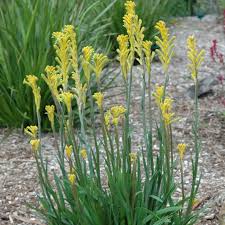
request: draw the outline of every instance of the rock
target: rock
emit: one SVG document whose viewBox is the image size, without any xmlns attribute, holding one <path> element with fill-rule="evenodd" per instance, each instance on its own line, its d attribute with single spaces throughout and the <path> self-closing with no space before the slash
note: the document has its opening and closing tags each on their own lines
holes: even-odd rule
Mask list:
<svg viewBox="0 0 225 225">
<path fill-rule="evenodd" d="M 218 85 L 219 83 L 219 82 L 216 78 L 212 76 L 209 76 L 199 81 L 199 89 L 198 98 L 201 98 L 207 96 L 211 94 L 213 94 L 213 86 Z M 194 99 L 195 91 L 195 85 L 192 85 L 192 86 L 188 88 L 187 93 L 188 96 Z"/>
</svg>

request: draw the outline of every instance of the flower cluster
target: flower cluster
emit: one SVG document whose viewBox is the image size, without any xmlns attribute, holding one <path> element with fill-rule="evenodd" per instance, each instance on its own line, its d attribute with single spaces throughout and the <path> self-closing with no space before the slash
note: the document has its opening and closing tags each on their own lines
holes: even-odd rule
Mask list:
<svg viewBox="0 0 225 225">
<path fill-rule="evenodd" d="M 41 88 L 37 86 L 37 84 L 38 78 L 34 75 L 27 75 L 23 82 L 25 84 L 29 85 L 32 89 L 35 101 L 36 109 L 38 113 L 40 109 L 41 98 L 40 89 Z"/>
<path fill-rule="evenodd" d="M 53 105 L 46 105 L 45 109 L 49 120 L 51 124 L 52 129 L 54 129 L 54 118 L 55 106 Z"/>
<path fill-rule="evenodd" d="M 97 106 L 98 104 L 99 109 L 101 109 L 103 104 L 104 96 L 101 92 L 96 92 L 93 96 L 93 98 L 95 99 Z"/>
<path fill-rule="evenodd" d="M 204 59 L 205 52 L 204 50 L 198 51 L 197 48 L 196 38 L 192 35 L 188 37 L 187 42 L 188 51 L 187 55 L 190 62 L 188 66 L 191 73 L 191 75 L 194 81 L 198 80 L 197 79 L 198 74 L 198 70 L 202 63 Z"/>
<path fill-rule="evenodd" d="M 170 38 L 169 30 L 168 29 L 164 21 L 160 21 L 156 23 L 155 27 L 159 32 L 161 36 L 161 38 L 160 39 L 157 35 L 155 38 L 156 40 L 156 44 L 161 48 L 156 50 L 156 51 L 163 66 L 163 67 L 165 74 L 168 70 L 169 65 L 174 52 L 173 50 L 174 48 L 174 44 L 175 36 L 174 36 Z"/>
<path fill-rule="evenodd" d="M 174 117 L 174 113 L 171 112 L 172 108 L 172 104 L 173 100 L 171 98 L 167 97 L 160 103 L 160 108 L 163 120 L 164 120 L 166 126 L 170 125 L 171 123 L 175 121 Z"/>
<path fill-rule="evenodd" d="M 104 120 L 106 127 L 110 127 L 108 126 L 112 123 L 115 127 L 117 127 L 120 120 L 123 119 L 124 116 L 126 111 L 126 108 L 121 105 L 117 106 L 114 106 L 109 109 L 104 115 Z"/>
<path fill-rule="evenodd" d="M 30 142 L 33 152 L 36 154 L 36 153 L 39 149 L 40 145 L 40 140 L 41 139 L 37 138 L 38 132 L 38 128 L 39 127 L 35 126 L 30 125 L 32 126 L 27 126 L 24 130 L 25 133 L 29 135 L 31 139 Z"/>
<path fill-rule="evenodd" d="M 186 149 L 186 144 L 182 143 L 181 143 L 177 145 L 177 147 L 179 155 L 181 162 L 183 160 Z"/>
</svg>

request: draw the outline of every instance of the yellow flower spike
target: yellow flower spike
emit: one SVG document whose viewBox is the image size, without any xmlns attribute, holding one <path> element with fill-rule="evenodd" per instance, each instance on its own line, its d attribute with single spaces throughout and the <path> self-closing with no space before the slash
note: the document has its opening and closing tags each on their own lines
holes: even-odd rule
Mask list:
<svg viewBox="0 0 225 225">
<path fill-rule="evenodd" d="M 35 153 L 39 150 L 40 144 L 40 139 L 33 139 L 29 141 L 31 142 L 30 143 L 32 147 L 33 152 Z"/>
<path fill-rule="evenodd" d="M 119 45 L 119 49 L 117 49 L 117 51 L 119 55 L 119 59 L 121 67 L 122 73 L 124 80 L 127 80 L 127 77 L 129 69 L 128 56 L 129 58 L 129 39 L 128 35 L 119 35 L 117 38 L 118 43 Z"/>
<path fill-rule="evenodd" d="M 174 42 L 176 38 L 175 36 L 174 36 L 170 38 L 169 30 L 166 26 L 165 22 L 163 21 L 158 21 L 155 26 L 155 27 L 160 33 L 161 38 L 160 39 L 157 35 L 155 38 L 156 40 L 156 44 L 161 48 L 156 50 L 156 51 L 163 66 L 163 67 L 165 74 L 168 70 L 169 65 L 172 57 L 174 53 L 173 48 L 174 50 Z"/>
<path fill-rule="evenodd" d="M 68 175 L 68 179 L 71 185 L 74 185 L 76 180 L 76 175 L 73 173 L 69 173 Z"/>
<path fill-rule="evenodd" d="M 48 66 L 50 65 L 46 66 L 45 71 L 47 74 L 52 74 L 56 73 L 56 67 L 54 66 Z"/>
<path fill-rule="evenodd" d="M 26 77 L 23 82 L 25 84 L 29 85 L 32 89 L 32 90 L 34 97 L 36 109 L 38 111 L 40 110 L 41 96 L 40 91 L 40 87 L 37 86 L 37 84 L 38 78 L 34 75 L 26 75 Z"/>
<path fill-rule="evenodd" d="M 134 21 L 135 29 L 135 50 L 137 54 L 140 57 L 136 59 L 139 61 L 140 65 L 144 64 L 143 63 L 143 47 L 144 33 L 145 29 L 146 28 L 142 27 L 142 21 L 140 18 L 139 20 L 137 16 L 136 17 Z"/>
<path fill-rule="evenodd" d="M 162 116 L 163 119 L 166 126 L 170 125 L 172 123 L 177 120 L 174 117 L 174 113 L 171 113 L 172 108 L 172 104 L 173 100 L 171 98 L 167 97 L 164 101 L 160 103 L 160 108 Z"/>
<path fill-rule="evenodd" d="M 163 118 L 166 126 L 168 126 L 175 121 L 174 117 L 174 113 L 165 113 L 164 111 L 163 116 Z"/>
<path fill-rule="evenodd" d="M 30 136 L 31 138 L 36 139 L 37 138 L 38 128 L 39 127 L 35 126 L 30 125 L 32 126 L 27 126 L 24 130 L 24 132 Z"/>
<path fill-rule="evenodd" d="M 115 117 L 115 119 L 113 116 L 112 121 L 113 124 L 116 128 L 118 125 L 119 121 L 119 117 Z"/>
<path fill-rule="evenodd" d="M 166 112 L 167 111 L 171 111 L 172 110 L 172 106 L 173 100 L 171 98 L 167 97 L 166 97 L 162 105 L 163 105 L 163 106 Z"/>
<path fill-rule="evenodd" d="M 177 147 L 180 159 L 182 160 L 180 161 L 183 161 L 184 155 L 186 151 L 186 144 L 182 143 L 181 143 L 177 145 Z"/>
<path fill-rule="evenodd" d="M 124 117 L 124 115 L 126 111 L 126 109 L 122 106 L 113 106 L 110 111 L 111 111 L 112 119 L 112 124 L 113 122 L 114 126 L 118 126 L 119 120 L 123 115 Z"/>
<path fill-rule="evenodd" d="M 142 66 L 143 60 L 143 56 L 142 51 L 143 53 L 143 48 L 144 32 L 145 28 L 143 27 L 142 26 L 142 20 L 138 18 L 138 17 L 135 12 L 135 8 L 136 6 L 134 2 L 132 1 L 128 1 L 125 3 L 126 13 L 123 18 L 124 27 L 126 28 L 128 36 L 129 36 L 130 47 L 129 58 L 129 67 L 130 65 L 130 68 L 134 58 L 134 53 L 136 52 L 139 58 L 137 59 Z"/>
<path fill-rule="evenodd" d="M 84 73 L 85 78 L 87 83 L 89 84 L 91 76 L 91 72 L 92 68 L 90 62 L 91 62 L 91 58 L 94 52 L 94 50 L 92 46 L 87 46 L 82 49 L 82 51 L 83 55 L 82 60 L 81 62 Z"/>
<path fill-rule="evenodd" d="M 75 88 L 73 88 L 74 93 L 75 91 L 75 96 L 77 103 L 79 111 L 81 111 L 82 107 L 85 107 L 86 102 L 86 98 L 87 86 L 86 84 L 83 85 L 80 80 L 80 76 L 79 75 L 74 73 L 72 77 L 74 79 L 75 83 Z"/>
<path fill-rule="evenodd" d="M 155 27 L 160 33 L 162 40 L 163 41 L 168 41 L 169 37 L 169 30 L 166 26 L 166 23 L 163 21 L 161 20 L 156 23 Z"/>
<path fill-rule="evenodd" d="M 131 1 L 126 1 L 125 6 L 126 14 L 136 15 L 135 14 L 135 9 L 136 5 L 135 2 Z"/>
<path fill-rule="evenodd" d="M 46 105 L 45 109 L 49 120 L 51 124 L 52 129 L 54 126 L 54 118 L 55 106 L 53 105 Z"/>
<path fill-rule="evenodd" d="M 76 33 L 73 25 L 65 25 L 63 31 L 63 33 L 67 36 L 70 41 L 69 50 L 68 48 L 69 53 L 70 61 L 75 74 L 79 74 L 78 59 L 78 53 L 77 46 Z"/>
<path fill-rule="evenodd" d="M 70 146 L 66 145 L 65 148 L 65 153 L 68 159 L 72 158 L 71 157 L 73 148 L 72 145 L 68 145 Z"/>
<path fill-rule="evenodd" d="M 164 86 L 162 86 L 156 85 L 156 89 L 154 94 L 153 92 L 153 95 L 155 98 L 157 104 L 159 107 L 161 103 L 163 98 L 164 92 Z"/>
<path fill-rule="evenodd" d="M 115 118 L 120 117 L 122 114 L 123 116 L 126 111 L 126 108 L 122 106 L 113 106 L 111 109 L 111 113 L 114 119 Z"/>
<path fill-rule="evenodd" d="M 73 96 L 73 94 L 69 92 L 62 92 L 60 95 L 60 96 L 62 100 L 65 104 L 67 108 L 68 113 L 70 113 L 72 108 L 71 105 L 72 100 Z"/>
<path fill-rule="evenodd" d="M 189 36 L 187 40 L 188 56 L 189 62 L 190 62 L 188 66 L 191 73 L 192 78 L 195 82 L 197 80 L 198 72 L 198 70 L 204 60 L 205 51 L 204 50 L 198 51 L 197 48 L 197 43 L 196 38 L 192 35 L 190 36 Z"/>
<path fill-rule="evenodd" d="M 111 119 L 112 117 L 111 112 L 109 109 L 104 115 L 104 121 L 107 128 L 109 128 Z"/>
<path fill-rule="evenodd" d="M 38 77 L 37 77 L 34 75 L 26 75 L 26 77 L 23 82 L 25 84 L 29 85 L 32 89 L 33 90 L 37 88 L 37 85 Z"/>
<path fill-rule="evenodd" d="M 61 84 L 62 83 L 61 78 L 61 77 L 58 73 L 57 75 L 56 67 L 52 66 L 48 66 L 45 68 L 45 72 L 47 73 L 46 77 L 45 75 L 42 75 L 43 80 L 45 81 L 49 88 L 52 94 L 55 98 L 59 100 L 59 97 L 58 88 Z"/>
<path fill-rule="evenodd" d="M 107 56 L 103 54 L 95 53 L 93 56 L 94 63 L 94 67 L 93 68 L 96 75 L 97 82 L 99 83 L 100 81 L 100 76 L 102 72 L 103 69 L 109 61 L 108 57 Z"/>
<path fill-rule="evenodd" d="M 95 99 L 97 106 L 98 104 L 99 109 L 101 109 L 103 104 L 104 96 L 101 92 L 97 92 L 95 94 L 94 92 L 93 98 Z"/>
<path fill-rule="evenodd" d="M 83 159 L 84 160 L 88 159 L 87 158 L 87 153 L 86 149 L 82 149 L 80 152 L 81 156 Z"/>
<path fill-rule="evenodd" d="M 134 25 L 135 15 L 131 14 L 127 14 L 125 15 L 124 15 L 123 19 L 123 23 L 126 30 L 129 37 L 130 47 L 130 56 L 132 57 L 134 56 L 135 46 L 135 27 Z"/>
<path fill-rule="evenodd" d="M 143 51 L 144 53 L 146 66 L 148 74 L 152 73 L 151 72 L 151 63 L 154 57 L 155 54 L 156 53 L 151 51 L 152 43 L 151 41 L 143 41 Z"/>
<path fill-rule="evenodd" d="M 54 47 L 56 51 L 56 56 L 57 54 L 56 61 L 57 61 L 59 65 L 58 66 L 60 74 L 62 77 L 62 81 L 63 89 L 65 90 L 67 89 L 68 81 L 68 77 L 69 63 L 70 59 L 69 61 L 70 40 L 70 36 L 66 33 L 62 32 L 54 32 L 52 36 L 55 38 L 55 42 Z"/>
<path fill-rule="evenodd" d="M 136 162 L 137 158 L 137 153 L 131 153 L 129 154 L 131 163 L 132 163 Z"/>
</svg>

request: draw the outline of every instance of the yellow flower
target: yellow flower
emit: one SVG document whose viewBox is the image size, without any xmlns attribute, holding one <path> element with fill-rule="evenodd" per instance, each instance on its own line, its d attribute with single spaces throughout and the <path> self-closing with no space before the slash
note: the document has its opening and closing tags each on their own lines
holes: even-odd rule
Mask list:
<svg viewBox="0 0 225 225">
<path fill-rule="evenodd" d="M 128 58 L 129 56 L 129 47 L 128 49 L 129 44 L 129 40 L 128 35 L 119 35 L 117 38 L 117 40 L 119 45 L 119 49 L 117 49 L 117 51 L 119 55 L 119 59 L 122 71 L 123 77 L 126 81 L 127 77 L 127 76 L 129 68 Z"/>
<path fill-rule="evenodd" d="M 46 74 L 47 72 L 47 76 L 43 75 L 42 76 L 42 77 L 48 86 L 49 88 L 52 93 L 53 97 L 55 97 L 59 100 L 58 86 L 60 86 L 62 82 L 61 80 L 61 76 L 57 74 L 56 69 L 56 67 L 52 66 L 47 66 L 45 69 Z"/>
<path fill-rule="evenodd" d="M 103 104 L 104 96 L 101 92 L 96 92 L 93 96 L 93 98 L 95 99 L 97 106 L 98 104 L 99 109 L 101 109 Z"/>
<path fill-rule="evenodd" d="M 36 126 L 34 126 L 30 125 L 32 126 L 27 126 L 24 130 L 24 132 L 30 136 L 34 139 L 36 139 L 38 131 L 38 127 Z"/>
<path fill-rule="evenodd" d="M 32 147 L 32 149 L 35 153 L 36 152 L 39 150 L 40 144 L 40 139 L 33 139 L 29 141 L 31 142 L 30 143 Z"/>
<path fill-rule="evenodd" d="M 131 153 L 129 154 L 131 163 L 134 163 L 137 159 L 137 153 Z"/>
<path fill-rule="evenodd" d="M 134 19 L 135 33 L 135 50 L 139 58 L 137 58 L 137 59 L 141 66 L 143 63 L 143 47 L 144 33 L 145 29 L 142 25 L 142 21 L 140 18 L 139 20 L 137 16 L 136 17 L 135 21 Z"/>
<path fill-rule="evenodd" d="M 86 149 L 82 149 L 80 152 L 81 156 L 84 160 L 87 159 L 87 153 Z"/>
<path fill-rule="evenodd" d="M 150 75 L 151 71 L 151 63 L 154 57 L 155 53 L 151 51 L 152 42 L 150 41 L 143 41 L 143 50 L 145 57 L 145 61 L 148 74 Z"/>
<path fill-rule="evenodd" d="M 100 82 L 100 76 L 102 72 L 103 69 L 108 62 L 109 60 L 107 56 L 103 54 L 96 53 L 93 55 L 94 65 L 94 71 L 96 75 L 97 82 Z"/>
<path fill-rule="evenodd" d="M 70 185 L 74 185 L 76 180 L 76 175 L 73 173 L 69 173 L 68 176 L 69 182 L 72 184 Z"/>
<path fill-rule="evenodd" d="M 65 153 L 68 159 L 72 158 L 71 157 L 72 152 L 73 148 L 72 145 L 68 145 L 70 146 L 66 145 L 65 148 Z"/>
<path fill-rule="evenodd" d="M 32 89 L 33 90 L 37 88 L 37 84 L 38 78 L 34 75 L 26 75 L 26 77 L 23 82 L 25 84 L 29 85 Z"/>
<path fill-rule="evenodd" d="M 160 106 L 160 104 L 162 101 L 164 93 L 164 86 L 162 86 L 156 85 L 156 89 L 154 94 L 153 92 L 153 95 L 155 98 L 157 105 Z"/>
<path fill-rule="evenodd" d="M 137 15 L 131 14 L 125 14 L 123 18 L 123 23 L 126 30 L 129 37 L 130 47 L 130 53 L 129 57 L 130 61 L 132 61 L 134 56 L 135 48 L 135 25 L 134 27 L 135 21 L 134 23 L 135 17 Z"/>
<path fill-rule="evenodd" d="M 138 17 L 135 12 L 135 8 L 136 6 L 134 2 L 132 1 L 128 1 L 125 3 L 126 13 L 123 18 L 124 27 L 126 28 L 128 36 L 129 36 L 130 47 L 129 60 L 129 64 L 132 64 L 133 62 L 134 56 L 134 52 L 136 52 L 139 58 L 137 58 L 137 59 L 141 65 L 143 62 L 143 55 L 142 53 L 143 49 L 142 45 L 144 38 L 144 27 L 142 27 L 142 20 L 138 18 Z"/>
<path fill-rule="evenodd" d="M 136 4 L 132 1 L 126 1 L 125 6 L 126 14 L 128 14 L 135 15 L 135 10 Z"/>
<path fill-rule="evenodd" d="M 204 50 L 198 51 L 197 48 L 196 38 L 192 35 L 193 36 L 189 36 L 187 40 L 188 56 L 188 58 L 190 62 L 188 66 L 191 73 L 191 75 L 194 81 L 198 80 L 197 79 L 198 74 L 198 70 L 202 63 L 204 59 L 205 52 Z"/>
<path fill-rule="evenodd" d="M 166 26 L 165 22 L 160 20 L 156 23 L 155 28 L 160 32 L 161 38 L 161 39 L 157 36 L 155 37 L 156 41 L 156 44 L 161 48 L 156 50 L 156 51 L 163 66 L 163 67 L 165 74 L 168 70 L 169 65 L 172 57 L 174 53 L 173 48 L 174 50 L 174 43 L 175 37 L 174 35 L 171 39 L 170 37 L 168 28 Z"/>
<path fill-rule="evenodd" d="M 93 47 L 89 46 L 87 46 L 82 49 L 82 51 L 83 55 L 82 60 L 81 62 L 84 73 L 85 78 L 88 84 L 89 84 L 91 75 L 91 69 L 92 69 L 90 64 L 92 55 L 94 52 L 94 51 Z"/>
<path fill-rule="evenodd" d="M 60 96 L 62 100 L 65 104 L 67 108 L 68 113 L 70 113 L 72 108 L 71 105 L 72 100 L 73 96 L 73 94 L 69 92 L 62 92 L 60 95 Z"/>
<path fill-rule="evenodd" d="M 52 129 L 54 126 L 54 118 L 55 106 L 53 105 L 46 105 L 45 109 L 47 113 L 48 118 L 51 124 Z"/>
<path fill-rule="evenodd" d="M 178 152 L 181 160 L 183 160 L 186 149 L 186 144 L 182 143 L 181 143 L 177 145 Z"/>
<path fill-rule="evenodd" d="M 171 98 L 167 97 L 164 101 L 160 103 L 160 108 L 164 122 L 167 127 L 169 125 L 176 120 L 175 118 L 174 120 L 174 113 L 171 113 L 172 107 L 172 102 L 173 102 Z"/>
<path fill-rule="evenodd" d="M 23 82 L 25 84 L 29 85 L 32 89 L 33 95 L 34 95 L 36 110 L 39 111 L 40 109 L 41 98 L 40 91 L 40 87 L 37 86 L 37 82 L 38 78 L 34 75 L 26 75 L 26 77 Z"/>
<path fill-rule="evenodd" d="M 64 90 L 66 90 L 67 89 L 68 79 L 69 61 L 70 39 L 69 35 L 63 32 L 54 32 L 52 36 L 55 38 L 55 42 L 54 47 L 56 51 L 56 56 L 57 54 L 56 60 L 58 63 L 59 72 L 62 78 L 62 82 Z"/>
<path fill-rule="evenodd" d="M 112 117 L 111 112 L 109 109 L 104 115 L 104 121 L 107 128 L 109 127 L 110 123 Z"/>
<path fill-rule="evenodd" d="M 73 69 L 74 70 L 73 73 L 78 74 L 79 74 L 78 59 L 78 55 L 76 35 L 73 25 L 65 25 L 63 31 L 63 33 L 67 36 L 69 40 L 69 44 L 68 48 L 70 61 Z"/>
<path fill-rule="evenodd" d="M 121 116 L 122 114 L 123 116 L 126 111 L 126 108 L 120 105 L 121 106 L 115 106 L 111 107 L 111 113 L 113 117 L 113 118 L 117 118 Z"/>
<path fill-rule="evenodd" d="M 110 112 L 111 110 L 112 120 L 112 124 L 113 122 L 114 126 L 118 126 L 119 120 L 123 115 L 124 117 L 124 115 L 126 111 L 126 109 L 122 106 L 112 106 Z"/>
<path fill-rule="evenodd" d="M 72 77 L 75 81 L 75 88 L 73 89 L 75 93 L 75 96 L 77 103 L 79 111 L 81 111 L 82 107 L 84 107 L 86 102 L 86 98 L 87 86 L 86 84 L 83 85 L 80 80 L 80 76 L 79 75 L 74 73 Z"/>
</svg>

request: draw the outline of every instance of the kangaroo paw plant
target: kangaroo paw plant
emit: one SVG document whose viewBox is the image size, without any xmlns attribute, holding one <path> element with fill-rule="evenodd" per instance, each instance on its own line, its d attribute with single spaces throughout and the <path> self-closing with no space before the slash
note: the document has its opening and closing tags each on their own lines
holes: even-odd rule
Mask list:
<svg viewBox="0 0 225 225">
<path fill-rule="evenodd" d="M 36 161 L 41 191 L 38 197 L 39 204 L 34 208 L 48 225 L 159 225 L 166 224 L 177 225 L 194 224 L 198 218 L 192 208 L 197 195 L 200 179 L 198 164 L 200 149 L 200 144 L 198 132 L 199 126 L 198 100 L 197 96 L 198 86 L 198 70 L 203 60 L 204 51 L 198 51 L 195 36 L 190 36 L 187 41 L 187 47 L 190 72 L 196 87 L 193 122 L 193 138 L 192 165 L 191 169 L 192 178 L 190 187 L 185 187 L 183 160 L 187 146 L 184 142 L 175 146 L 172 137 L 172 125 L 178 120 L 173 110 L 173 99 L 168 95 L 169 73 L 169 67 L 174 51 L 174 45 L 175 37 L 171 37 L 168 29 L 163 21 L 158 21 L 155 27 L 160 33 L 155 39 L 159 49 L 155 52 L 151 51 L 152 42 L 144 39 L 144 28 L 141 20 L 135 12 L 135 2 L 128 0 L 125 4 L 125 14 L 123 18 L 123 25 L 128 33 L 117 36 L 119 47 L 117 51 L 120 63 L 125 92 L 125 105 L 114 105 L 108 109 L 104 103 L 104 94 L 101 87 L 101 74 L 109 59 L 103 53 L 98 53 L 90 46 L 84 47 L 80 57 L 77 53 L 76 33 L 72 25 L 68 25 L 60 32 L 53 33 L 55 44 L 57 67 L 47 66 L 43 78 L 50 90 L 54 101 L 54 105 L 47 105 L 45 109 L 55 138 L 56 154 L 59 170 L 55 172 L 50 172 L 42 151 L 40 105 L 41 99 L 38 77 L 28 74 L 23 82 L 32 88 L 35 101 L 38 124 L 29 126 L 24 131 L 29 135 L 34 157 Z M 133 67 L 135 59 L 139 62 L 142 72 L 140 76 L 143 82 L 140 105 L 141 121 L 143 125 L 143 136 L 142 145 L 139 150 L 133 143 L 132 125 L 130 117 L 131 113 Z M 151 71 L 152 61 L 156 53 L 161 61 L 164 74 L 161 83 L 153 87 L 151 80 L 152 76 Z M 79 129 L 75 129 L 73 125 L 74 112 L 72 108 L 75 101 L 78 107 L 80 125 Z M 157 117 L 153 116 L 152 105 L 155 101 L 158 110 Z M 91 88 L 92 83 L 98 87 L 97 92 L 92 95 Z M 59 125 L 59 135 L 56 135 L 55 126 L 56 120 Z M 86 113 L 86 104 L 90 104 L 90 111 Z M 80 74 L 83 69 L 84 75 L 81 80 Z M 179 174 L 180 179 L 175 178 L 175 174 Z M 178 186 L 182 191 L 181 193 L 177 191 Z M 158 144 L 158 148 L 152 147 Z M 99 114 L 95 113 L 97 108 Z"/>
</svg>

